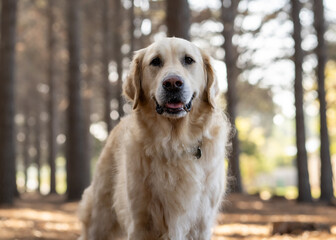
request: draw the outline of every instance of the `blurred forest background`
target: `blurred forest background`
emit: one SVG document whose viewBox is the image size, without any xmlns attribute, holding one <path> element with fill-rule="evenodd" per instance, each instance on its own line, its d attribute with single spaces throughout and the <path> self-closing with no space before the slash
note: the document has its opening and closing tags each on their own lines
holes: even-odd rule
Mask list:
<svg viewBox="0 0 336 240">
<path fill-rule="evenodd" d="M 228 174 L 236 179 L 230 182 L 229 191 L 257 194 L 264 200 L 275 195 L 306 202 L 316 199 L 329 202 L 333 200 L 335 193 L 336 143 L 336 2 L 332 0 L 212 0 L 204 1 L 184 0 L 1 0 L 0 78 L 0 204 L 11 204 L 16 196 L 25 192 L 38 192 L 44 195 L 51 193 L 66 194 L 69 200 L 79 199 L 84 188 L 89 184 L 95 164 L 109 132 L 122 116 L 130 112 L 131 108 L 120 96 L 122 82 L 127 73 L 134 50 L 145 47 L 155 40 L 167 36 L 175 36 L 189 39 L 212 56 L 222 94 L 223 111 L 227 112 L 238 133 L 233 137 L 231 151 L 228 161 Z"/>
</svg>

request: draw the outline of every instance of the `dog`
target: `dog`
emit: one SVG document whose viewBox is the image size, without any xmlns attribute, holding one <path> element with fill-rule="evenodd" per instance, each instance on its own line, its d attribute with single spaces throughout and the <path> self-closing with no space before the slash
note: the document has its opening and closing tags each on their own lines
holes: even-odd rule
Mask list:
<svg viewBox="0 0 336 240">
<path fill-rule="evenodd" d="M 132 113 L 122 118 L 119 124 L 111 131 L 97 164 L 95 175 L 92 183 L 84 192 L 79 207 L 79 216 L 83 226 L 80 240 L 126 239 L 131 240 L 207 240 L 211 239 L 211 230 L 225 190 L 225 170 L 224 163 L 228 135 L 230 128 L 226 117 L 216 104 L 215 99 L 219 91 L 217 81 L 208 55 L 189 41 L 178 38 L 164 38 L 143 49 L 136 52 L 130 67 L 130 72 L 123 85 L 123 93 L 133 106 Z"/>
</svg>

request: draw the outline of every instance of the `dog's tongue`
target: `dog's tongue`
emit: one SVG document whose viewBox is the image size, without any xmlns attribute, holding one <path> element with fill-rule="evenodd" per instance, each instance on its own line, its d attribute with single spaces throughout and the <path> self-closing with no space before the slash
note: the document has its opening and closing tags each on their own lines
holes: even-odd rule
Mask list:
<svg viewBox="0 0 336 240">
<path fill-rule="evenodd" d="M 168 108 L 174 109 L 178 109 L 183 108 L 183 104 L 181 103 L 167 103 L 166 106 Z"/>
</svg>

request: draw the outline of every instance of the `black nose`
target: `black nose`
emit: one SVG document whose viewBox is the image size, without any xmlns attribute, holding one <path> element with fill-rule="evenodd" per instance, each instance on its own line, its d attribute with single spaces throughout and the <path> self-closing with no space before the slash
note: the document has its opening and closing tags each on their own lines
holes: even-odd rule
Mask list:
<svg viewBox="0 0 336 240">
<path fill-rule="evenodd" d="M 162 84 L 163 88 L 167 91 L 177 91 L 183 88 L 183 82 L 180 78 L 176 77 L 172 77 L 165 79 Z"/>
</svg>

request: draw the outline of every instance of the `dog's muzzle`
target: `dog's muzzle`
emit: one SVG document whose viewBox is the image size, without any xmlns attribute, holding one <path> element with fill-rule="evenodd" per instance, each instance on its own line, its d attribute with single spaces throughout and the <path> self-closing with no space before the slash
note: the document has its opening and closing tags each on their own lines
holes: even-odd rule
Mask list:
<svg viewBox="0 0 336 240">
<path fill-rule="evenodd" d="M 174 102 L 169 102 L 163 105 L 163 106 L 159 104 L 157 100 L 156 100 L 154 96 L 153 98 L 156 104 L 156 112 L 161 115 L 162 114 L 165 112 L 169 114 L 178 114 L 184 111 L 185 112 L 190 112 L 192 107 L 192 102 L 195 96 L 195 94 L 194 93 L 192 97 L 190 100 L 187 104 L 184 104 L 180 102 L 172 103 Z"/>
</svg>

